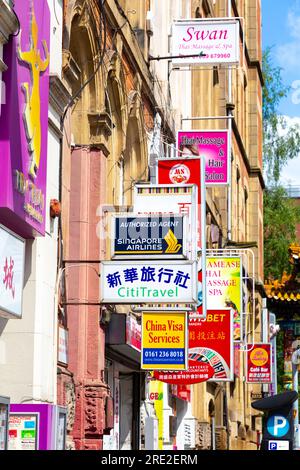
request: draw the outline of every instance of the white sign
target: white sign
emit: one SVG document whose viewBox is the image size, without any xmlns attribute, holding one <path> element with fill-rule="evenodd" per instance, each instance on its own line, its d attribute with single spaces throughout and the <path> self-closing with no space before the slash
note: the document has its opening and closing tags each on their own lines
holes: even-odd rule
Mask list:
<svg viewBox="0 0 300 470">
<path fill-rule="evenodd" d="M 207 65 L 226 64 L 228 65 L 239 64 L 240 57 L 239 34 L 239 19 L 233 19 L 221 18 L 219 19 L 197 19 L 177 21 L 173 23 L 172 32 L 172 56 L 182 56 L 182 58 L 177 58 L 172 60 L 174 65 L 191 65 Z M 193 57 L 184 58 L 184 56 L 190 56 L 197 55 Z"/>
<path fill-rule="evenodd" d="M 58 362 L 68 365 L 68 330 L 64 328 L 61 326 L 59 326 L 58 333 Z"/>
<path fill-rule="evenodd" d="M 155 303 L 175 304 L 182 303 L 195 303 L 197 299 L 197 263 L 189 261 L 179 261 L 175 262 L 167 261 L 153 261 L 149 262 L 139 261 L 123 261 L 119 262 L 111 261 L 103 261 L 101 264 L 101 302 L 105 303 L 128 304 Z"/>
<path fill-rule="evenodd" d="M 25 241 L 5 228 L 4 226 L 0 225 L 0 316 L 9 317 L 16 317 L 20 318 L 22 315 L 22 300 L 24 277 L 25 247 Z"/>
<path fill-rule="evenodd" d="M 197 245 L 196 241 L 199 236 L 198 223 L 198 190 L 196 185 L 180 185 L 180 187 L 172 185 L 136 185 L 134 196 L 134 212 L 137 214 L 180 214 L 186 215 L 188 220 L 187 225 L 187 246 L 188 258 L 193 260 L 197 259 Z"/>
<path fill-rule="evenodd" d="M 289 441 L 268 441 L 268 450 L 284 450 L 289 450 Z"/>
</svg>

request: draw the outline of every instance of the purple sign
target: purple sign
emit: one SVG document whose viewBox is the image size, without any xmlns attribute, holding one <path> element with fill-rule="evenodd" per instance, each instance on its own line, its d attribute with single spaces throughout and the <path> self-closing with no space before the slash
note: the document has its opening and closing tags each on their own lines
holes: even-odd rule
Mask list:
<svg viewBox="0 0 300 470">
<path fill-rule="evenodd" d="M 195 156 L 205 156 L 205 185 L 216 185 L 220 184 L 225 185 L 229 184 L 228 177 L 229 174 L 228 169 L 228 130 L 207 130 L 203 131 L 178 131 L 177 141 L 178 145 L 179 155 L 181 158 Z"/>
<path fill-rule="evenodd" d="M 0 149 L 1 171 L 0 206 L 0 221 L 20 235 L 29 238 L 38 234 L 45 235 L 47 156 L 48 112 L 49 88 L 50 11 L 46 0 L 15 0 L 14 9 L 20 21 L 20 32 L 17 37 L 11 37 L 9 42 L 4 48 L 4 62 L 8 65 L 8 69 L 3 75 L 5 86 L 5 103 L 1 106 L 0 127 Z"/>
</svg>

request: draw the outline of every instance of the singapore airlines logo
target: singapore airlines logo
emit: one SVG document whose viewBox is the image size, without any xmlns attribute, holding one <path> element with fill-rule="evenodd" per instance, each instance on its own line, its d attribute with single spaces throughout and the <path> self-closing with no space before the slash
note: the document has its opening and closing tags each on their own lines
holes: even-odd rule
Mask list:
<svg viewBox="0 0 300 470">
<path fill-rule="evenodd" d="M 28 82 L 22 83 L 22 87 L 25 94 L 25 100 L 26 102 L 24 114 L 24 123 L 28 141 L 28 146 L 31 157 L 29 169 L 29 175 L 34 179 L 36 179 L 40 163 L 41 147 L 41 111 L 40 82 L 40 74 L 48 69 L 49 63 L 49 53 L 47 44 L 45 40 L 42 41 L 45 59 L 42 61 L 40 52 L 38 48 L 38 26 L 36 20 L 34 9 L 34 4 L 32 1 L 31 34 L 30 49 L 27 51 L 21 51 L 21 34 L 20 37 L 20 44 L 18 48 L 18 53 L 19 59 L 30 67 L 32 83 L 30 85 Z"/>
<path fill-rule="evenodd" d="M 174 254 L 179 253 L 177 252 L 181 249 L 182 245 L 178 243 L 178 240 L 172 230 L 170 229 L 165 237 L 165 241 L 167 242 L 168 246 L 168 247 L 165 252 L 167 253 Z"/>
</svg>

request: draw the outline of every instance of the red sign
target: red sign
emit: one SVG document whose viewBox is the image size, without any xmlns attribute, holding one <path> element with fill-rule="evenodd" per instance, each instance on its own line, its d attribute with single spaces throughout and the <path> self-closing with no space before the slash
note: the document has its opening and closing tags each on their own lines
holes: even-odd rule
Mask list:
<svg viewBox="0 0 300 470">
<path fill-rule="evenodd" d="M 231 309 L 222 309 L 218 310 L 208 310 L 206 319 L 191 318 L 189 321 L 189 366 L 188 371 L 177 372 L 173 372 L 154 371 L 154 377 L 158 380 L 173 384 L 193 384 L 203 382 L 210 380 L 217 382 L 233 380 L 233 313 Z"/>
<path fill-rule="evenodd" d="M 247 362 L 246 373 L 247 383 L 272 383 L 271 360 L 271 344 L 267 343 L 253 344 L 247 344 Z"/>
<path fill-rule="evenodd" d="M 138 351 L 141 352 L 141 324 L 138 323 L 136 319 L 131 315 L 127 315 L 126 322 L 126 343 Z"/>
</svg>

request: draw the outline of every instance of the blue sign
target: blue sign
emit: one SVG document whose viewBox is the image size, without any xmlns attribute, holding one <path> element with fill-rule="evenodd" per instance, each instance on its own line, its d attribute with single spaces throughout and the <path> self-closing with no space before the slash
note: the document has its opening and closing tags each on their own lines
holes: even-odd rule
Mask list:
<svg viewBox="0 0 300 470">
<path fill-rule="evenodd" d="M 277 442 L 270 442 L 269 445 L 269 450 L 277 450 Z"/>
<path fill-rule="evenodd" d="M 268 419 L 267 424 L 267 429 L 269 434 L 275 437 L 280 438 L 286 436 L 290 429 L 290 425 L 288 420 L 286 417 L 279 415 L 273 415 Z"/>
<path fill-rule="evenodd" d="M 113 216 L 113 258 L 125 259 L 131 257 L 144 259 L 145 257 L 158 258 L 166 257 L 171 258 L 185 258 L 184 221 L 184 215 L 177 215 L 169 214 L 158 216 L 154 215 L 140 216 L 142 215 L 132 216 L 127 216 L 119 215 Z"/>
</svg>

